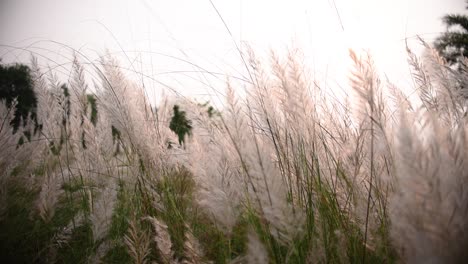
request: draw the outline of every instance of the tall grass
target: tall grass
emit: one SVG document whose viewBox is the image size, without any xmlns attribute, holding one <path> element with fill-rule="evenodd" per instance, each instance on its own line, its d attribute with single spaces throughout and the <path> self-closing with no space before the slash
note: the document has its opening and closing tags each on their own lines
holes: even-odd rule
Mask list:
<svg viewBox="0 0 468 264">
<path fill-rule="evenodd" d="M 45 72 L 32 60 L 34 86 L 38 99 L 38 121 L 42 129 L 23 144 L 17 144 L 23 134 L 34 128 L 25 126 L 16 133 L 8 125 L 14 111 L 0 104 L 2 123 L 0 130 L 0 213 L 1 259 L 17 263 L 45 262 L 96 263 L 340 263 L 460 263 L 467 258 L 468 238 L 468 150 L 465 91 L 468 86 L 466 68 L 454 72 L 426 43 L 427 49 L 421 60 L 408 49 L 408 59 L 419 100 L 410 101 L 402 90 L 379 77 L 371 57 L 349 53 L 355 67 L 350 74 L 350 98 L 341 101 L 330 97 L 301 63 L 301 55 L 292 50 L 284 59 L 272 53 L 268 64 L 248 51 L 246 63 L 252 79 L 239 97 L 239 87 L 227 80 L 225 104 L 215 115 L 189 99 L 178 99 L 177 103 L 187 114 L 194 127 L 183 148 L 173 147 L 178 138 L 169 128 L 172 105 L 166 97 L 155 110 L 148 102 L 144 90 L 125 76 L 115 59 L 105 55 L 94 68 L 100 79 L 94 82 L 97 111 L 93 112 L 87 96 L 91 91 L 85 80 L 85 69 L 76 55 L 66 90 L 51 71 Z"/>
</svg>

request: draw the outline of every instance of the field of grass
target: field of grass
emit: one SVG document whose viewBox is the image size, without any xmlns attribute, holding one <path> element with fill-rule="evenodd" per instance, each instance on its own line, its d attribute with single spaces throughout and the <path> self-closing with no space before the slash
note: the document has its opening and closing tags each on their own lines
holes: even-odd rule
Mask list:
<svg viewBox="0 0 468 264">
<path fill-rule="evenodd" d="M 0 101 L 0 258 L 2 263 L 461 263 L 468 258 L 468 129 L 466 122 L 468 78 L 467 68 L 452 70 L 434 50 L 427 46 L 423 57 L 419 58 L 408 49 L 414 87 L 405 90 L 379 77 L 370 56 L 359 56 L 350 51 L 355 68 L 349 74 L 349 96 L 344 101 L 330 97 L 300 63 L 300 56 L 292 52 L 284 58 L 259 59 L 251 51 L 246 59 L 250 79 L 244 89 L 226 81 L 226 87 L 215 87 L 225 95 L 225 104 L 213 113 L 203 106 L 187 98 L 178 98 L 178 104 L 191 122 L 192 129 L 183 146 L 178 146 L 177 136 L 169 128 L 173 105 L 164 97 L 156 108 L 149 105 L 143 88 L 128 79 L 114 58 L 107 56 L 88 70 L 99 76 L 93 92 L 97 111 L 93 112 L 88 95 L 91 91 L 78 55 L 74 61 L 66 95 L 53 70 L 41 69 L 33 58 L 31 65 L 35 91 L 38 98 L 37 119 L 42 129 L 26 140 L 23 133 L 34 130 L 32 120 L 15 134 L 9 124 L 13 112 Z M 410 101 L 405 91 L 410 90 L 419 95 Z"/>
</svg>

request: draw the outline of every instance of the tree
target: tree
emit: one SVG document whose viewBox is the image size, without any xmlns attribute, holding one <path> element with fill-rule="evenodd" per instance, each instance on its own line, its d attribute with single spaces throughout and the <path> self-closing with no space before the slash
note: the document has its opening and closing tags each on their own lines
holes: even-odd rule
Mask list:
<svg viewBox="0 0 468 264">
<path fill-rule="evenodd" d="M 209 102 L 205 102 L 204 104 L 198 104 L 200 107 L 205 108 L 206 106 L 207 112 L 209 117 L 211 118 L 215 115 L 219 115 L 221 114 L 217 111 L 216 111 L 214 107 L 209 104 Z"/>
<path fill-rule="evenodd" d="M 435 47 L 439 52 L 447 61 L 451 65 L 453 65 L 461 62 L 460 59 L 462 57 L 468 57 L 468 16 L 459 14 L 450 14 L 443 17 L 443 21 L 447 26 L 447 31 L 437 38 L 435 42 Z M 466 8 L 468 9 L 468 4 Z"/>
<path fill-rule="evenodd" d="M 184 141 L 185 135 L 190 135 L 191 129 L 192 129 L 191 122 L 186 118 L 185 111 L 180 111 L 178 105 L 174 105 L 173 110 L 174 114 L 170 122 L 169 128 L 175 133 L 177 134 L 179 143 L 181 146 Z"/>
<path fill-rule="evenodd" d="M 11 123 L 15 131 L 19 128 L 21 121 L 26 122 L 29 115 L 32 120 L 36 121 L 36 116 L 37 100 L 33 88 L 30 70 L 28 66 L 19 64 L 16 64 L 12 66 L 8 66 L 0 65 L 0 100 L 5 100 L 7 107 L 11 107 L 15 99 L 17 103 L 14 118 Z"/>
</svg>

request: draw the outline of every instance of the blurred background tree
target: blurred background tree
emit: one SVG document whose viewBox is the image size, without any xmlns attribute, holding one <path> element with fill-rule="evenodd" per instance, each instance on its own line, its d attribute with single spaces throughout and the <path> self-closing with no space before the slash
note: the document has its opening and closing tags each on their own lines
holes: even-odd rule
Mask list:
<svg viewBox="0 0 468 264">
<path fill-rule="evenodd" d="M 191 122 L 191 121 L 186 118 L 186 114 L 185 111 L 181 111 L 178 105 L 174 105 L 173 110 L 173 116 L 170 122 L 169 128 L 175 133 L 177 134 L 179 143 L 181 145 L 184 143 L 185 135 L 190 135 L 191 129 L 192 129 Z"/>
<path fill-rule="evenodd" d="M 443 17 L 443 21 L 447 28 L 446 32 L 445 32 L 435 40 L 435 47 L 439 52 L 447 61 L 450 65 L 454 65 L 458 63 L 461 63 L 460 59 L 463 55 L 463 57 L 468 57 L 468 15 L 456 14 L 449 14 Z M 467 5 L 466 9 L 468 9 L 468 0 Z"/>
<path fill-rule="evenodd" d="M 33 89 L 30 69 L 27 65 L 17 64 L 11 66 L 1 65 L 0 63 L 0 100 L 5 100 L 7 107 L 11 107 L 14 101 L 17 101 L 14 118 L 11 123 L 15 131 L 20 127 L 21 121 L 26 122 L 29 114 L 32 120 L 36 120 L 37 99 Z"/>
</svg>

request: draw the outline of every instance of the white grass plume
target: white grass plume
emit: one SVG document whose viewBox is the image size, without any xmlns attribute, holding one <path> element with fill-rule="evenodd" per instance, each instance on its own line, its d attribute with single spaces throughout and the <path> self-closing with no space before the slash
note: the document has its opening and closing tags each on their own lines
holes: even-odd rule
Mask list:
<svg viewBox="0 0 468 264">
<path fill-rule="evenodd" d="M 398 143 L 396 147 L 397 187 L 390 204 L 393 238 L 405 259 L 410 263 L 461 263 L 467 258 L 466 249 L 468 245 L 468 225 L 466 220 L 468 216 L 468 192 L 461 186 L 466 186 L 468 178 L 466 161 L 468 157 L 466 151 L 468 142 L 466 138 L 467 127 L 463 121 L 453 128 L 439 121 L 429 112 L 423 112 L 415 117 L 403 117 L 398 135 Z M 419 118 L 421 125 L 416 127 L 414 124 Z"/>
<path fill-rule="evenodd" d="M 92 210 L 90 216 L 92 226 L 93 236 L 94 242 L 99 241 L 104 238 L 107 234 L 111 224 L 114 207 L 116 203 L 117 197 L 117 185 L 114 183 L 109 183 L 95 196 L 97 196 L 93 201 L 92 206 Z"/>
<path fill-rule="evenodd" d="M 124 242 L 127 247 L 127 250 L 132 259 L 135 264 L 144 264 L 149 262 L 147 258 L 150 253 L 150 243 L 151 239 L 150 238 L 149 233 L 142 230 L 139 223 L 138 224 L 134 218 L 129 224 L 129 228 L 126 235 L 124 237 Z"/>
<path fill-rule="evenodd" d="M 145 219 L 149 221 L 152 225 L 154 234 L 153 239 L 156 244 L 158 250 L 162 257 L 165 262 L 166 263 L 170 263 L 173 259 L 174 253 L 172 250 L 172 244 L 167 225 L 165 224 L 160 220 L 154 217 L 146 217 Z"/>
</svg>

